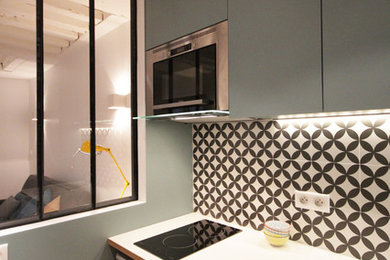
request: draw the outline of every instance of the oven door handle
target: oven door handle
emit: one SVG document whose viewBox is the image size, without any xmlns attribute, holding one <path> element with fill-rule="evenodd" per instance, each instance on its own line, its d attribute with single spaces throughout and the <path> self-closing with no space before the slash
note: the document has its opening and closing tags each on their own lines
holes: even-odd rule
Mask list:
<svg viewBox="0 0 390 260">
<path fill-rule="evenodd" d="M 172 103 L 162 104 L 158 105 L 154 105 L 153 108 L 154 110 L 170 108 L 182 107 L 186 106 L 201 105 L 205 105 L 208 103 L 203 99 L 198 99 L 196 100 L 184 101 Z"/>
</svg>

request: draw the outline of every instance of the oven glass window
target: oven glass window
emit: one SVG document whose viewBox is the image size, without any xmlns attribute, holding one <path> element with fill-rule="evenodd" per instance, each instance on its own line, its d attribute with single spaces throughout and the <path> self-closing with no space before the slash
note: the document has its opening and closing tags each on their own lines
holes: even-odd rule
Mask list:
<svg viewBox="0 0 390 260">
<path fill-rule="evenodd" d="M 215 108 L 216 67 L 216 44 L 199 49 L 158 62 L 153 65 L 153 86 L 154 106 L 155 114 L 191 111 L 195 106 L 209 109 Z M 190 103 L 187 101 L 195 101 Z M 168 105 L 166 108 L 164 105 Z"/>
</svg>

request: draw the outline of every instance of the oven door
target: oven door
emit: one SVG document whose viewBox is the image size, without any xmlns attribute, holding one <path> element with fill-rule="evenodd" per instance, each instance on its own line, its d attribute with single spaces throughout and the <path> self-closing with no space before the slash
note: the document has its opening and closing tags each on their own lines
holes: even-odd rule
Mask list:
<svg viewBox="0 0 390 260">
<path fill-rule="evenodd" d="M 215 109 L 216 71 L 216 44 L 208 46 L 167 59 L 153 64 L 153 115 L 172 113 L 184 112 Z"/>
</svg>

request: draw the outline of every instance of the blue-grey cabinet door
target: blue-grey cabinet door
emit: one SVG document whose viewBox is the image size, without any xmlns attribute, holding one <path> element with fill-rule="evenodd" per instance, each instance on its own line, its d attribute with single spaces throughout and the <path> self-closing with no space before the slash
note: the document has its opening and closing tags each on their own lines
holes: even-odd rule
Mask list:
<svg viewBox="0 0 390 260">
<path fill-rule="evenodd" d="M 324 91 L 325 111 L 339 111 L 390 108 L 390 0 L 323 0 L 324 50 Z"/>
<path fill-rule="evenodd" d="M 145 2 L 146 50 L 188 34 L 209 26 L 227 19 L 227 0 L 146 0 Z"/>
<path fill-rule="evenodd" d="M 322 111 L 321 62 L 321 45 L 320 0 L 228 0 L 229 37 L 229 104 L 232 117 L 263 117 L 279 115 Z"/>
</svg>

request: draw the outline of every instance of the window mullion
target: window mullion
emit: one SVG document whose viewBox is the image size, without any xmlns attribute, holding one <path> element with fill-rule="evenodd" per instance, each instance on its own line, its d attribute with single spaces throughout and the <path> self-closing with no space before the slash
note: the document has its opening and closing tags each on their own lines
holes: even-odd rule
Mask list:
<svg viewBox="0 0 390 260">
<path fill-rule="evenodd" d="M 91 196 L 92 208 L 95 209 L 96 207 L 96 121 L 96 97 L 95 58 L 95 4 L 94 0 L 89 0 L 89 41 L 90 47 L 89 51 L 90 59 L 90 126 L 91 130 L 90 141 L 91 145 L 90 152 L 91 156 L 90 157 L 91 183 Z"/>
<path fill-rule="evenodd" d="M 37 175 L 38 183 L 39 197 L 37 205 L 37 209 L 40 220 L 42 220 L 44 211 L 43 208 L 43 190 L 44 168 L 44 49 L 43 14 L 43 0 L 36 0 L 36 35 L 37 47 L 36 51 L 37 63 L 37 79 L 36 94 L 37 110 L 36 108 L 37 118 Z"/>
</svg>

